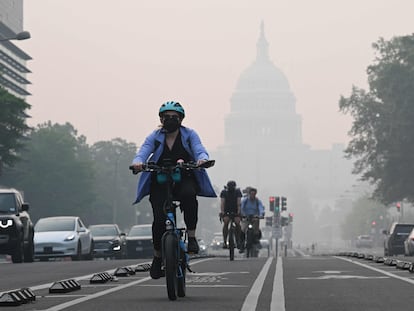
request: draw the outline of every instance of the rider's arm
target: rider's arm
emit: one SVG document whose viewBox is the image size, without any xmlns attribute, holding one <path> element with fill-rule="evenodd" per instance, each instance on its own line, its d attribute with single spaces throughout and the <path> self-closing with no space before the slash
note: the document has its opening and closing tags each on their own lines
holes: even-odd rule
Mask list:
<svg viewBox="0 0 414 311">
<path fill-rule="evenodd" d="M 148 136 L 147 136 L 144 142 L 139 148 L 132 162 L 132 165 L 137 166 L 141 166 L 142 168 L 142 164 L 148 161 L 149 156 L 154 152 L 155 141 L 155 137 L 156 133 L 155 131 Z"/>
<path fill-rule="evenodd" d="M 209 160 L 209 155 L 207 151 L 203 145 L 199 136 L 194 130 L 186 128 L 191 131 L 189 137 L 191 149 L 193 153 L 194 157 L 198 164 L 200 162 Z"/>
<path fill-rule="evenodd" d="M 247 215 L 246 214 L 245 208 L 247 204 L 246 203 L 247 198 L 243 198 L 241 201 L 241 215 L 243 216 Z"/>
<path fill-rule="evenodd" d="M 220 209 L 221 207 L 221 213 L 224 214 L 225 200 L 226 199 L 222 197 L 221 200 L 221 204 Z"/>
<path fill-rule="evenodd" d="M 261 201 L 262 200 L 258 200 L 259 214 L 260 217 L 264 217 L 265 211 L 264 207 Z"/>
</svg>

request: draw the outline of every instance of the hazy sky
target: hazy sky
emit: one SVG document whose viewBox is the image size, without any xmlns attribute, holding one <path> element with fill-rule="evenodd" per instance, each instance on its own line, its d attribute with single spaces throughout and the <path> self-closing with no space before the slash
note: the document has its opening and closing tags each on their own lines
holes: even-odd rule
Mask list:
<svg viewBox="0 0 414 311">
<path fill-rule="evenodd" d="M 303 141 L 315 148 L 329 148 L 332 143 L 348 141 L 347 132 L 351 125 L 351 119 L 338 113 L 338 101 L 341 94 L 349 96 L 353 84 L 366 88 L 366 67 L 374 60 L 374 51 L 370 45 L 380 37 L 389 39 L 393 36 L 412 34 L 414 27 L 414 1 L 410 0 L 272 0 L 147 0 L 26 0 L 24 7 L 24 28 L 31 32 L 32 38 L 17 44 L 34 58 L 27 64 L 33 73 L 27 76 L 33 84 L 28 88 L 32 95 L 27 100 L 32 105 L 30 125 L 35 125 L 49 120 L 60 123 L 71 122 L 88 139 L 88 143 L 120 137 L 139 145 L 148 133 L 158 125 L 158 107 L 166 100 L 176 100 L 183 104 L 187 114 L 184 125 L 196 128 L 208 149 L 214 149 L 224 142 L 224 117 L 230 110 L 230 99 L 240 74 L 255 60 L 261 20 L 265 22 L 265 32 L 269 45 L 270 58 L 286 75 L 296 99 L 296 110 L 302 117 Z"/>
</svg>

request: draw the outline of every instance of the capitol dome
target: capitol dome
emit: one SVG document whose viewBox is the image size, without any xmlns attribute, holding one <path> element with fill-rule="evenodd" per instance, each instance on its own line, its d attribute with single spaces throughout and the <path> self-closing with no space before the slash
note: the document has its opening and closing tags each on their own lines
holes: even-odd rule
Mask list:
<svg viewBox="0 0 414 311">
<path fill-rule="evenodd" d="M 261 32 L 260 37 L 257 43 L 257 55 L 256 59 L 240 76 L 236 85 L 236 91 L 248 91 L 267 90 L 275 92 L 290 92 L 289 82 L 283 72 L 272 63 L 268 55 L 268 43 L 264 35 L 264 25 L 262 21 L 261 26 Z"/>
</svg>

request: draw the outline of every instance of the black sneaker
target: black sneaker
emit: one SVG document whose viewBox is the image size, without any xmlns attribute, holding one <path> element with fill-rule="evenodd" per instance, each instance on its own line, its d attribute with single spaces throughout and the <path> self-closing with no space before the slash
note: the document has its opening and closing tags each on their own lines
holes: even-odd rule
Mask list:
<svg viewBox="0 0 414 311">
<path fill-rule="evenodd" d="M 163 258 L 154 256 L 150 270 L 150 275 L 152 279 L 158 279 L 165 276 L 165 272 L 166 271 L 162 270 L 162 259 Z"/>
<path fill-rule="evenodd" d="M 188 240 L 188 250 L 187 248 L 188 253 L 198 254 L 199 250 L 199 246 L 197 241 L 195 237 L 189 237 Z"/>
</svg>

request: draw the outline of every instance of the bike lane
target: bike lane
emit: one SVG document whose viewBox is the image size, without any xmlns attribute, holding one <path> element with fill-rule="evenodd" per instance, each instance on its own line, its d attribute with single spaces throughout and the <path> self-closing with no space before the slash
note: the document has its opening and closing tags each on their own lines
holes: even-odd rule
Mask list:
<svg viewBox="0 0 414 311">
<path fill-rule="evenodd" d="M 357 264 L 332 257 L 293 257 L 283 258 L 284 289 L 285 307 L 287 311 L 294 310 L 308 311 L 319 310 L 373 310 L 404 310 L 413 303 L 412 293 L 414 289 L 414 285 L 399 280 Z"/>
</svg>

